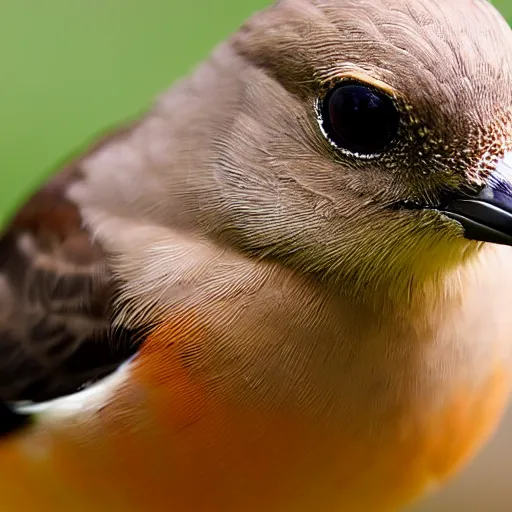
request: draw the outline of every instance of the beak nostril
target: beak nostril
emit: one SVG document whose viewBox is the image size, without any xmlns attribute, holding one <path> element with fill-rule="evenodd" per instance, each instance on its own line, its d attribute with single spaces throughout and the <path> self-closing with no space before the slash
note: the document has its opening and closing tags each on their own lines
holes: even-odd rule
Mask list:
<svg viewBox="0 0 512 512">
<path fill-rule="evenodd" d="M 492 197 L 485 198 L 488 200 L 503 201 L 507 197 L 509 203 L 512 196 L 512 153 L 507 153 L 498 163 L 493 173 L 489 177 L 488 181 L 487 194 Z"/>
</svg>

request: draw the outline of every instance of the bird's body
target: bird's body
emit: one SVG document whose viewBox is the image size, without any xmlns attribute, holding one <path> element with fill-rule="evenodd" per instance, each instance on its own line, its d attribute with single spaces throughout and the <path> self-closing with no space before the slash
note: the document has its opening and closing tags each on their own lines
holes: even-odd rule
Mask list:
<svg viewBox="0 0 512 512">
<path fill-rule="evenodd" d="M 266 266 L 240 262 L 242 274 L 233 273 L 232 288 L 244 285 L 243 274 L 252 277 L 253 292 L 239 311 L 240 301 L 215 293 L 203 311 L 191 307 L 180 313 L 178 322 L 161 325 L 149 338 L 139 356 L 104 383 L 42 410 L 36 425 L 1 445 L 2 470 L 0 484 L 4 510 L 67 511 L 123 511 L 156 510 L 221 512 L 230 511 L 392 510 L 450 476 L 492 432 L 508 395 L 511 361 L 510 333 L 512 322 L 503 301 L 512 283 L 512 267 L 509 250 L 490 250 L 482 261 L 468 266 L 457 278 L 466 284 L 458 289 L 448 282 L 447 298 L 436 305 L 414 304 L 415 322 L 406 321 L 391 310 L 387 321 L 376 312 L 346 304 L 341 298 L 326 297 L 323 289 Z M 235 356 L 262 326 L 269 333 L 248 360 Z M 346 349 L 347 329 L 351 336 L 362 330 L 355 349 Z M 228 324 L 218 310 L 227 308 L 231 317 Z M 492 298 L 483 308 L 479 297 L 482 293 Z M 283 343 L 292 334 L 297 343 L 289 347 Z M 371 376 L 358 369 L 372 366 Z M 475 277 L 488 274 L 487 283 Z M 501 279 L 492 276 L 502 267 Z M 293 314 L 298 305 L 302 315 Z"/>
<path fill-rule="evenodd" d="M 114 135 L 65 170 L 18 214 L 4 239 L 2 295 L 3 331 L 20 374 L 7 365 L 0 373 L 0 389 L 5 400 L 46 398 L 70 391 L 87 377 L 98 378 L 134 351 L 133 344 L 144 341 L 134 357 L 106 379 L 83 391 L 31 409 L 33 422 L 0 438 L 0 510 L 130 512 L 146 510 L 181 512 L 362 512 L 395 510 L 452 475 L 492 433 L 509 395 L 512 364 L 512 247 L 465 239 L 462 226 L 441 213 L 456 192 L 498 182 L 506 194 L 511 175 L 505 155 L 512 147 L 512 37 L 505 23 L 485 1 L 466 0 L 446 5 L 432 1 L 284 1 L 257 16 L 192 75 L 163 96 L 152 111 L 139 122 Z M 330 101 L 323 90 L 342 76 L 350 79 L 351 94 L 381 91 L 398 102 L 402 123 L 391 149 L 382 155 L 361 155 L 322 137 L 337 124 L 321 117 L 336 111 L 315 109 L 316 102 Z M 78 347 L 99 345 L 113 349 L 110 359 L 93 348 L 78 357 L 39 357 L 33 347 L 54 335 L 57 354 L 74 339 Z M 466 8 L 479 15 L 479 22 L 459 19 Z M 88 275 L 87 285 L 68 276 Z M 446 50 L 443 68 L 435 59 Z M 41 316 L 55 328 L 40 327 Z M 53 268 L 51 280 L 41 269 Z M 408 209 L 409 202 L 424 209 Z"/>
</svg>

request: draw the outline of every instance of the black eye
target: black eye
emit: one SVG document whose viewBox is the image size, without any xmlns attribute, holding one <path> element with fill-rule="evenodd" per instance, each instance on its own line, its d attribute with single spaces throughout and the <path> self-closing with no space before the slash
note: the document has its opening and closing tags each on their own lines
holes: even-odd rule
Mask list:
<svg viewBox="0 0 512 512">
<path fill-rule="evenodd" d="M 367 85 L 347 81 L 334 88 L 327 94 L 322 103 L 320 112 L 323 129 L 333 144 L 342 149 L 361 155 L 373 155 L 382 152 L 386 147 L 397 135 L 399 124 L 399 115 L 391 98 L 379 91 Z"/>
</svg>

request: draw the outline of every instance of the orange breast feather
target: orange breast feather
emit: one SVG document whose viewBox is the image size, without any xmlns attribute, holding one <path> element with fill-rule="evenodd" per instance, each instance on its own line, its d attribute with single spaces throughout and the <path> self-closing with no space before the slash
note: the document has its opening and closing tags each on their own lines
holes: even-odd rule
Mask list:
<svg viewBox="0 0 512 512">
<path fill-rule="evenodd" d="M 312 512 L 390 510 L 418 495 L 429 485 L 447 477 L 465 461 L 492 430 L 507 398 L 508 380 L 500 367 L 477 394 L 459 388 L 443 410 L 430 414 L 410 410 L 410 422 L 405 416 L 402 427 L 370 438 L 345 434 L 342 430 L 288 411 L 242 407 L 223 393 L 213 374 L 203 380 L 198 372 L 191 373 L 180 352 L 180 343 L 207 343 L 207 332 L 186 322 L 161 327 L 151 335 L 134 364 L 130 379 L 94 414 L 81 419 L 38 425 L 0 444 L 0 491 L 2 511 L 66 512 L 72 511 L 118 512 L 152 511 L 181 512 Z"/>
</svg>

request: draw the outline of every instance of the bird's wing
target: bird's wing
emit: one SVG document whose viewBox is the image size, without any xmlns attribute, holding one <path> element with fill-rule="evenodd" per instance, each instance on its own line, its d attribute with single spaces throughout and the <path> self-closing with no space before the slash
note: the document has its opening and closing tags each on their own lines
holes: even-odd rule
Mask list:
<svg viewBox="0 0 512 512">
<path fill-rule="evenodd" d="M 103 250 L 93 242 L 83 225 L 80 212 L 66 197 L 66 190 L 80 175 L 80 162 L 80 158 L 61 171 L 31 197 L 5 229 L 0 240 L 0 399 L 41 401 L 72 392 L 107 374 L 136 350 L 140 338 L 135 333 L 111 326 L 111 304 L 115 286 Z"/>
</svg>

